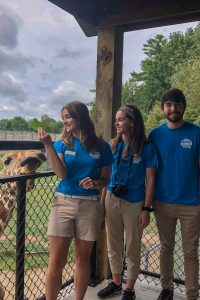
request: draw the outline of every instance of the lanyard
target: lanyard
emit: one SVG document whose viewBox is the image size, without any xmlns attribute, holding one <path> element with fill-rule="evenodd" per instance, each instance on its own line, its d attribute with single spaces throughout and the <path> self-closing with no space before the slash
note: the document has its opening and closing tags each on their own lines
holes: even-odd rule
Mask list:
<svg viewBox="0 0 200 300">
<path fill-rule="evenodd" d="M 123 149 L 123 142 L 121 142 L 121 143 L 118 156 L 116 162 L 116 172 L 114 178 L 114 185 L 116 181 L 116 180 L 117 178 L 119 183 L 119 179 L 117 175 L 121 158 Z M 130 157 L 128 167 L 127 177 L 126 180 L 125 185 L 127 185 L 128 179 L 131 169 L 131 165 L 133 160 L 133 156 L 131 154 Z"/>
</svg>

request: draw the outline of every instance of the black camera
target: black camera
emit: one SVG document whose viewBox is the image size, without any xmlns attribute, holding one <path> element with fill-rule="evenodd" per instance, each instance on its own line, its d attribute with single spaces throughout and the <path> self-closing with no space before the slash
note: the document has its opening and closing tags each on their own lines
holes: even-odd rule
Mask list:
<svg viewBox="0 0 200 300">
<path fill-rule="evenodd" d="M 115 196 L 120 198 L 124 195 L 126 195 L 128 191 L 128 187 L 125 185 L 119 184 L 117 184 L 112 187 L 112 192 Z"/>
</svg>

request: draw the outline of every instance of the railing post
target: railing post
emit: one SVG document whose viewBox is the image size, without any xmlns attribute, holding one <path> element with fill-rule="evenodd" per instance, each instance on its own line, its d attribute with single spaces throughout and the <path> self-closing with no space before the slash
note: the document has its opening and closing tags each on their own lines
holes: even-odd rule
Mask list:
<svg viewBox="0 0 200 300">
<path fill-rule="evenodd" d="M 19 181 L 17 181 L 18 192 L 17 197 L 17 214 L 16 235 L 16 287 L 15 300 L 24 300 L 24 270 L 25 248 L 25 220 L 26 198 L 26 181 L 27 180 L 23 179 Z"/>
</svg>

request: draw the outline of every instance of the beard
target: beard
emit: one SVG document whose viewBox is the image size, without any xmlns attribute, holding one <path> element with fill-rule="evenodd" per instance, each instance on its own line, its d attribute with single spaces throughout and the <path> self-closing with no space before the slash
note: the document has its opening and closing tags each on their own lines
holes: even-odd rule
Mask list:
<svg viewBox="0 0 200 300">
<path fill-rule="evenodd" d="M 184 112 L 178 112 L 174 113 L 164 114 L 164 117 L 169 121 L 173 123 L 177 123 L 183 120 L 183 116 Z"/>
</svg>

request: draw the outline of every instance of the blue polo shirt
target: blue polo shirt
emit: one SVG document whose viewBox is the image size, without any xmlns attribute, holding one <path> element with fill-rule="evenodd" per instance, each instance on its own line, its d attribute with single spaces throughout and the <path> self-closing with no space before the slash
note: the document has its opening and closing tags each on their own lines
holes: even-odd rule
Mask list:
<svg viewBox="0 0 200 300">
<path fill-rule="evenodd" d="M 113 154 L 114 160 L 115 161 L 112 165 L 112 176 L 107 188 L 111 192 L 114 184 L 120 184 L 127 185 L 128 189 L 128 193 L 121 198 L 125 200 L 132 203 L 142 201 L 145 199 L 145 194 L 146 168 L 156 168 L 158 164 L 158 160 L 156 151 L 154 146 L 150 143 L 146 143 L 143 148 L 141 155 L 138 157 L 133 157 L 132 161 L 129 153 L 125 159 L 120 159 L 118 166 L 117 162 L 120 151 L 120 148 L 124 149 L 126 145 L 122 140 L 117 146 L 116 150 Z"/>
<path fill-rule="evenodd" d="M 151 132 L 149 137 L 156 147 L 159 157 L 159 166 L 156 180 L 155 199 L 162 202 L 187 205 L 198 205 L 200 202 L 200 189 L 199 185 L 200 173 L 199 163 L 200 153 L 200 127 L 188 122 L 184 122 L 180 128 L 170 129 L 166 123 L 156 128 Z"/>
<path fill-rule="evenodd" d="M 63 155 L 67 170 L 67 176 L 61 180 L 56 190 L 58 192 L 70 195 L 90 196 L 99 194 L 99 190 L 95 189 L 86 190 L 81 186 L 79 184 L 80 180 L 89 177 L 94 180 L 99 180 L 99 172 L 102 167 L 108 166 L 112 164 L 113 158 L 111 150 L 107 142 L 103 142 L 99 150 L 95 152 L 88 152 L 83 144 L 82 145 L 77 137 L 73 137 L 73 150 L 70 150 L 69 147 L 60 140 L 59 140 L 54 143 L 54 147 L 57 153 L 61 153 Z"/>
</svg>

